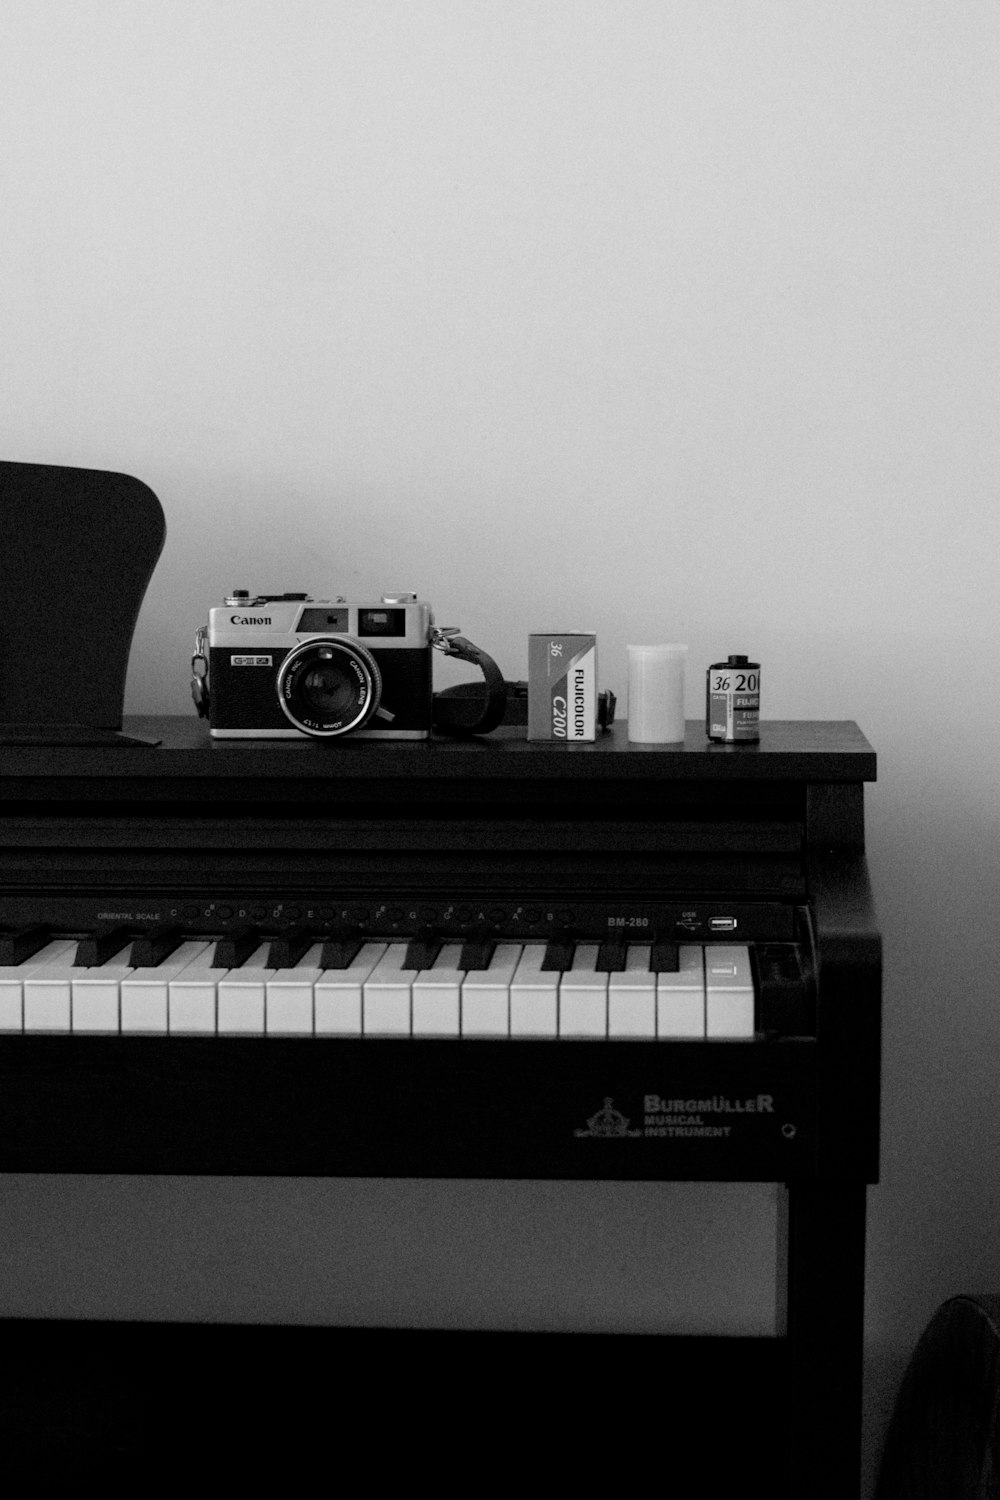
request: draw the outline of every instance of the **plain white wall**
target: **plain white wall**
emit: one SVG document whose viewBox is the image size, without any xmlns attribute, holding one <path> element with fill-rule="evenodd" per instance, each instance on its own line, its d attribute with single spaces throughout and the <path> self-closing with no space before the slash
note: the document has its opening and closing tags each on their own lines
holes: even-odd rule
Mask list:
<svg viewBox="0 0 1000 1500">
<path fill-rule="evenodd" d="M 623 695 L 626 641 L 684 639 L 691 645 L 690 715 L 698 716 L 702 667 L 733 649 L 763 661 L 765 717 L 856 718 L 880 752 L 880 784 L 868 794 L 871 859 L 887 945 L 884 1184 L 871 1194 L 868 1402 L 872 1453 L 903 1361 L 934 1306 L 950 1292 L 1000 1286 L 996 855 L 998 452 L 997 152 L 1000 15 L 991 0 L 618 0 L 6 0 L 0 11 L 0 383 L 4 457 L 132 471 L 161 496 L 169 537 L 137 630 L 126 707 L 187 714 L 190 640 L 208 607 L 233 586 L 363 592 L 411 586 L 497 656 L 509 677 L 524 674 L 528 630 L 586 623 L 599 631 L 603 682 Z M 349 1316 L 351 1292 L 322 1282 L 358 1213 L 421 1234 L 425 1189 L 312 1185 L 13 1182 L 6 1187 L 7 1310 L 213 1316 Z M 690 1262 L 705 1232 L 717 1286 L 737 1285 L 736 1325 L 750 1329 L 769 1315 L 766 1266 L 740 1267 L 741 1228 L 725 1225 L 726 1190 L 567 1190 L 561 1240 L 546 1192 L 509 1186 L 425 1190 L 482 1261 L 511 1222 L 509 1194 L 540 1218 L 514 1252 L 502 1320 L 661 1327 L 715 1319 L 716 1297 Z M 424 1229 L 420 1275 L 407 1277 L 385 1251 L 386 1319 L 472 1318 L 488 1276 L 448 1314 L 434 1239 Z M 671 1224 L 683 1296 L 642 1291 L 664 1206 Z M 615 1225 L 626 1207 L 645 1227 L 620 1296 Z M 301 1222 L 309 1222 L 311 1290 L 287 1279 Z M 150 1223 L 158 1274 L 143 1293 L 135 1224 Z M 225 1268 L 233 1235 L 263 1248 L 251 1277 Z M 576 1269 L 560 1303 L 558 1269 L 602 1232 L 613 1242 Z M 738 1204 L 766 1229 L 771 1201 L 741 1189 Z M 209 1236 L 191 1277 L 192 1222 Z"/>
</svg>

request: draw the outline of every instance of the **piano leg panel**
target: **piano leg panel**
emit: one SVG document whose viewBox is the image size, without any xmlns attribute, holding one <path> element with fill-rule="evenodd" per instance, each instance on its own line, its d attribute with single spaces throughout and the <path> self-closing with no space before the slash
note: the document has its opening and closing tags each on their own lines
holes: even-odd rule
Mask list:
<svg viewBox="0 0 1000 1500">
<path fill-rule="evenodd" d="M 844 1500 L 859 1493 L 862 1389 L 866 1185 L 852 1183 L 835 1185 L 791 1184 L 779 1196 L 779 1267 L 785 1283 L 778 1293 L 788 1358 L 787 1435 L 791 1494 L 798 1500 Z"/>
<path fill-rule="evenodd" d="M 3 1471 L 31 1492 L 74 1493 L 84 1477 L 99 1482 L 104 1494 L 160 1493 L 168 1480 L 180 1494 L 231 1493 L 235 1486 L 273 1484 L 276 1495 L 366 1489 L 408 1496 L 421 1480 L 441 1494 L 471 1494 L 500 1487 L 513 1494 L 656 1496 L 682 1495 L 786 1497 L 784 1456 L 775 1436 L 774 1395 L 785 1377 L 783 1342 L 770 1338 L 674 1338 L 643 1335 L 476 1332 L 272 1326 L 0 1321 L 6 1373 L 0 1373 L 0 1426 L 4 1432 Z M 365 1478 L 352 1485 L 345 1476 L 360 1468 Z"/>
</svg>

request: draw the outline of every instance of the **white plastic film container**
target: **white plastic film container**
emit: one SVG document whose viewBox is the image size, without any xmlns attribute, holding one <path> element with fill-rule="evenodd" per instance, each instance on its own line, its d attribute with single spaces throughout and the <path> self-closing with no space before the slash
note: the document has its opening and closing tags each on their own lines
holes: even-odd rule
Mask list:
<svg viewBox="0 0 1000 1500">
<path fill-rule="evenodd" d="M 628 712 L 627 725 L 628 739 L 633 742 L 666 744 L 683 742 L 685 732 L 684 701 L 685 667 L 688 649 L 686 645 L 667 644 L 663 645 L 628 645 Z"/>
</svg>

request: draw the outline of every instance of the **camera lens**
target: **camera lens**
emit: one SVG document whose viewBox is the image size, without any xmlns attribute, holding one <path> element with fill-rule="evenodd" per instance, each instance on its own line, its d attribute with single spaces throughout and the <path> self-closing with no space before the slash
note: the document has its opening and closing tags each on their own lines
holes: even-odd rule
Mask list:
<svg viewBox="0 0 1000 1500">
<path fill-rule="evenodd" d="M 356 700 L 355 687 L 342 667 L 330 665 L 319 665 L 305 672 L 301 682 L 301 696 L 306 705 L 318 716 L 323 718 L 338 717 L 352 710 Z"/>
<path fill-rule="evenodd" d="M 374 713 L 380 700 L 381 678 L 374 658 L 360 643 L 344 637 L 309 640 L 292 649 L 281 664 L 276 681 L 279 703 L 294 727 L 313 736 L 333 737 L 361 727 Z"/>
</svg>

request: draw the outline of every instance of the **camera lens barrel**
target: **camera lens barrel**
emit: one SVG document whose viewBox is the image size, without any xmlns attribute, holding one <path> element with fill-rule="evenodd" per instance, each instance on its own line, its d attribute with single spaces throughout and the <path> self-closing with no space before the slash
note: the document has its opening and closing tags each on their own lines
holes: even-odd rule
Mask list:
<svg viewBox="0 0 1000 1500">
<path fill-rule="evenodd" d="M 276 680 L 276 691 L 282 711 L 296 729 L 317 737 L 333 737 L 358 729 L 368 721 L 378 708 L 382 689 L 381 675 L 373 655 L 356 640 L 340 637 L 313 637 L 293 648 L 281 663 Z"/>
</svg>

